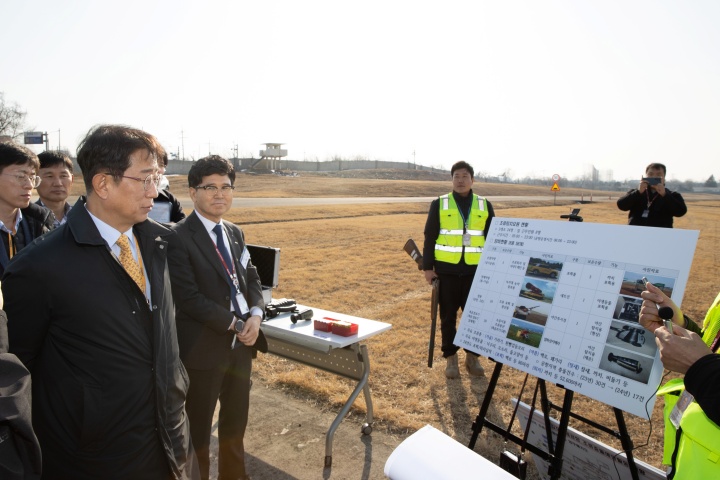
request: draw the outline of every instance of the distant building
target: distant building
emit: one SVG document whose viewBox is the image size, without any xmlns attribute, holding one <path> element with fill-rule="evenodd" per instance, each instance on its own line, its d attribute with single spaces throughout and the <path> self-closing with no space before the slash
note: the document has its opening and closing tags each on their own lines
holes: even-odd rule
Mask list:
<svg viewBox="0 0 720 480">
<path fill-rule="evenodd" d="M 276 162 L 287 156 L 287 149 L 282 149 L 282 143 L 265 143 L 265 149 L 260 151 L 259 153 L 261 160 L 268 160 L 267 164 L 268 168 L 273 170 L 277 168 Z"/>
</svg>

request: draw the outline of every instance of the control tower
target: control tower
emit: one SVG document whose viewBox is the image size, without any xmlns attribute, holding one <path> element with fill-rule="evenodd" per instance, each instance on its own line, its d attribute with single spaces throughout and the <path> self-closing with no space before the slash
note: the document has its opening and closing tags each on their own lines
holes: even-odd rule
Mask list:
<svg viewBox="0 0 720 480">
<path fill-rule="evenodd" d="M 282 149 L 282 143 L 264 143 L 266 149 L 260 150 L 259 154 L 262 161 L 263 160 L 268 160 L 267 164 L 269 169 L 276 170 L 277 168 L 277 161 L 287 156 L 287 149 Z"/>
</svg>

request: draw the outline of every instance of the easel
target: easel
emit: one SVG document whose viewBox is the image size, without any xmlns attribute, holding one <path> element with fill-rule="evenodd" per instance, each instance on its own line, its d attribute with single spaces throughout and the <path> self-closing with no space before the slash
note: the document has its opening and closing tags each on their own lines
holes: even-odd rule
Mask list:
<svg viewBox="0 0 720 480">
<path fill-rule="evenodd" d="M 617 423 L 618 430 L 614 430 L 582 416 L 571 412 L 574 391 L 566 389 L 562 406 L 553 404 L 548 398 L 545 380 L 538 378 L 541 396 L 541 409 L 544 415 L 546 435 L 548 442 L 548 448 L 547 452 L 532 444 L 525 444 L 525 448 L 542 459 L 550 463 L 549 472 L 552 480 L 559 479 L 562 473 L 563 453 L 570 416 L 619 439 L 626 455 L 628 464 L 633 480 L 639 480 L 639 473 L 632 454 L 633 445 L 625 423 L 623 413 L 620 409 L 613 407 Z M 472 434 L 468 447 L 473 450 L 479 434 L 484 426 L 519 445 L 524 444 L 523 439 L 514 434 L 510 433 L 503 427 L 490 421 L 486 417 L 503 364 L 496 362 L 480 411 L 472 425 Z M 557 437 L 554 443 L 549 414 L 551 408 L 561 412 Z M 528 422 L 533 420 L 529 417 Z"/>
</svg>

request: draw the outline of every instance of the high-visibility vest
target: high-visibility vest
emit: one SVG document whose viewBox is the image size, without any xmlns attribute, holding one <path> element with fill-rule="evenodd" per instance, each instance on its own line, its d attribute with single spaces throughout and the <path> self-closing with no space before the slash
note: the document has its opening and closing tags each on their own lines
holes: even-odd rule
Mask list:
<svg viewBox="0 0 720 480">
<path fill-rule="evenodd" d="M 665 433 L 663 459 L 663 464 L 673 466 L 667 479 L 680 480 L 692 480 L 718 478 L 720 471 L 720 427 L 707 417 L 697 402 L 693 401 L 684 412 L 680 421 L 680 428 L 676 430 L 674 426 L 669 420 L 669 416 L 684 389 L 683 379 L 673 379 L 662 387 L 657 393 L 665 398 L 664 414 L 665 422 Z"/>
<path fill-rule="evenodd" d="M 707 417 L 697 402 L 691 402 L 681 417 L 679 430 L 675 427 L 668 418 L 684 389 L 683 379 L 673 379 L 661 387 L 658 391 L 658 396 L 663 396 L 665 401 L 664 413 L 665 429 L 663 463 L 672 466 L 668 479 L 681 480 L 716 478 L 720 476 L 720 427 Z M 711 346 L 720 327 L 720 293 L 708 311 L 703 324 L 703 341 Z"/>
<path fill-rule="evenodd" d="M 479 264 L 485 241 L 485 235 L 484 231 L 488 216 L 487 202 L 484 198 L 474 194 L 467 220 L 467 230 L 465 230 L 465 222 L 452 194 L 439 196 L 440 231 L 435 244 L 435 260 L 457 265 L 464 256 L 465 264 L 472 265 Z M 463 233 L 470 234 L 470 245 L 463 247 Z"/>
</svg>

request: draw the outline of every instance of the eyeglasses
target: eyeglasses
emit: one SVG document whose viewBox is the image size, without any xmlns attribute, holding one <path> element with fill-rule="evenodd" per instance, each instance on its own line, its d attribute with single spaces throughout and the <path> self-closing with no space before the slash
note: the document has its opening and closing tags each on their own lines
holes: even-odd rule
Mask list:
<svg viewBox="0 0 720 480">
<path fill-rule="evenodd" d="M 161 180 L 161 175 L 151 174 L 144 179 L 138 177 L 134 177 L 122 175 L 120 177 L 130 179 L 143 183 L 143 187 L 145 191 L 149 191 L 152 184 L 155 188 L 159 190 L 159 184 Z"/>
<path fill-rule="evenodd" d="M 23 186 L 29 181 L 33 188 L 37 188 L 41 182 L 41 177 L 34 175 L 30 175 L 22 173 L 2 173 L 2 175 L 10 176 L 14 177 L 19 185 Z"/>
<path fill-rule="evenodd" d="M 198 189 L 203 189 L 208 194 L 213 195 L 217 194 L 218 190 L 224 195 L 229 195 L 235 188 L 235 186 L 229 185 L 223 185 L 219 187 L 215 185 L 206 185 L 204 186 L 197 186 L 193 188 Z"/>
</svg>

